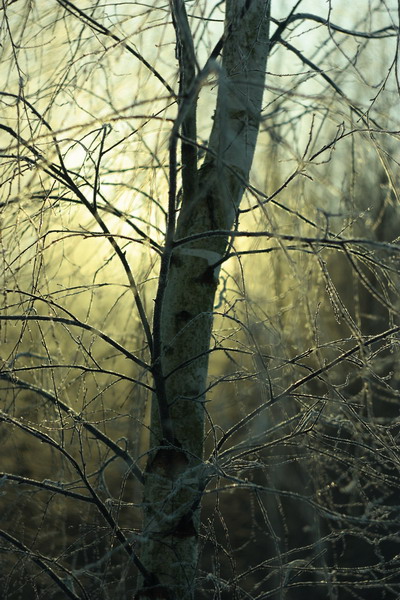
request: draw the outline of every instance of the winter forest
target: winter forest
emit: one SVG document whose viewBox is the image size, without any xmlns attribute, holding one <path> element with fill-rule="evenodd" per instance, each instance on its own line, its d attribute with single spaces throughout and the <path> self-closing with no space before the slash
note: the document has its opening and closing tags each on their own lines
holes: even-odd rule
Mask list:
<svg viewBox="0 0 400 600">
<path fill-rule="evenodd" d="M 400 597 L 400 301 L 400 110 L 400 5 L 394 0 L 162 0 L 1 0 L 0 13 L 0 597 L 5 600 L 395 600 Z"/>
</svg>

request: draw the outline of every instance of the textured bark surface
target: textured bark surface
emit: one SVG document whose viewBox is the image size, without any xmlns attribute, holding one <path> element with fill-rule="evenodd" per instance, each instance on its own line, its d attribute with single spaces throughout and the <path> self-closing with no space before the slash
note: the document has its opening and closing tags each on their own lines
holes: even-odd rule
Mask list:
<svg viewBox="0 0 400 600">
<path fill-rule="evenodd" d="M 218 268 L 212 267 L 224 254 L 229 236 L 207 238 L 206 232 L 218 230 L 231 230 L 251 167 L 257 136 L 263 95 L 269 35 L 269 2 L 263 0 L 243 1 L 231 0 L 226 3 L 225 38 L 217 104 L 207 158 L 197 174 L 197 189 L 183 190 L 183 201 L 174 237 L 175 241 L 197 234 L 205 234 L 203 238 L 177 246 L 172 253 L 162 308 L 160 330 L 162 345 L 161 363 L 175 444 L 167 443 L 163 437 L 157 402 L 153 401 L 151 427 L 151 450 L 147 466 L 144 497 L 145 520 L 140 556 L 147 569 L 154 577 L 146 582 L 141 582 L 136 598 L 145 599 L 155 598 L 189 600 L 194 597 L 196 572 L 198 564 L 198 543 L 201 493 L 205 482 L 205 468 L 203 464 L 204 404 L 207 381 L 208 355 L 212 328 L 214 299 L 218 283 Z"/>
</svg>

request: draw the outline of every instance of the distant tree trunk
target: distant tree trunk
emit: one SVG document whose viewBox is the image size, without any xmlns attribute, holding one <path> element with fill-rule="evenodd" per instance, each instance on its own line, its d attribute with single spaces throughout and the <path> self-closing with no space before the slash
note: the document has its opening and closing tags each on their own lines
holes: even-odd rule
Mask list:
<svg viewBox="0 0 400 600">
<path fill-rule="evenodd" d="M 205 473 L 203 464 L 204 406 L 214 302 L 218 281 L 219 266 L 213 267 L 224 255 L 229 236 L 207 237 L 207 232 L 218 230 L 228 231 L 233 227 L 252 163 L 259 126 L 269 45 L 270 0 L 227 0 L 221 67 L 215 67 L 219 73 L 219 87 L 216 110 L 206 158 L 198 171 L 196 146 L 189 142 L 195 140 L 195 73 L 192 52 L 193 47 L 183 2 L 171 2 L 180 55 L 180 95 L 182 147 L 182 204 L 175 227 L 171 213 L 174 198 L 170 198 L 169 233 L 162 262 L 159 288 L 155 304 L 153 364 L 156 392 L 153 401 L 151 423 L 151 447 L 146 472 L 144 498 L 144 529 L 140 557 L 150 575 L 146 580 L 141 579 L 135 598 L 146 599 L 154 598 L 188 600 L 194 597 L 197 564 L 201 493 L 205 482 Z M 202 234 L 199 239 L 182 244 L 176 243 L 185 237 Z"/>
</svg>

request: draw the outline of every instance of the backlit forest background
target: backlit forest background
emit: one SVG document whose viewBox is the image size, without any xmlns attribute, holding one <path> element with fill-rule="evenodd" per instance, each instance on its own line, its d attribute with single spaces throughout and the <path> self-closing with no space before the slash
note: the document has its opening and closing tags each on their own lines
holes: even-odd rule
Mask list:
<svg viewBox="0 0 400 600">
<path fill-rule="evenodd" d="M 227 255 L 222 263 L 214 315 L 207 397 L 204 464 L 211 474 L 203 494 L 197 598 L 299 600 L 395 599 L 400 596 L 399 231 L 399 8 L 394 0 L 272 2 L 271 36 L 286 22 L 271 48 L 256 156 Z M 148 356 L 146 338 L 121 256 L 129 263 L 145 312 L 151 320 L 165 233 L 168 192 L 168 143 L 176 112 L 177 67 L 175 39 L 168 2 L 5 0 L 0 5 L 0 340 L 0 596 L 6 600 L 58 600 L 69 597 L 108 600 L 133 598 L 138 570 L 115 533 L 117 527 L 135 548 L 141 544 L 142 496 L 137 476 L 145 468 L 149 439 L 149 406 L 153 382 L 145 367 Z M 224 2 L 193 0 L 185 3 L 200 66 L 204 64 L 223 34 Z M 202 85 L 199 96 L 197 145 L 200 159 L 206 154 L 218 85 L 218 57 Z M 96 207 L 107 230 L 102 229 L 87 206 Z M 98 501 L 88 495 L 86 481 L 96 492 Z M 117 241 L 121 257 L 109 242 Z"/>
</svg>

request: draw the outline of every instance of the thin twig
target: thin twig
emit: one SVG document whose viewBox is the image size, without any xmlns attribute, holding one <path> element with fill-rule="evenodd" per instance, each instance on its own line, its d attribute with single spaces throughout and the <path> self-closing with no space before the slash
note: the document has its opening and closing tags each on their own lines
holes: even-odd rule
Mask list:
<svg viewBox="0 0 400 600">
<path fill-rule="evenodd" d="M 127 464 L 132 473 L 141 484 L 145 481 L 142 473 L 128 451 L 122 448 L 112 440 L 104 433 L 91 423 L 85 420 L 83 416 L 77 412 L 49 391 L 39 387 L 31 383 L 21 379 L 8 372 L 0 371 L 0 379 L 8 382 L 21 389 L 25 389 L 35 393 L 49 401 L 55 406 L 60 409 L 90 433 L 95 439 L 99 440 Z"/>
<path fill-rule="evenodd" d="M 299 388 L 309 382 L 319 377 L 337 365 L 345 361 L 352 356 L 363 349 L 388 338 L 400 331 L 400 326 L 396 326 L 370 338 L 361 344 L 357 344 L 352 348 L 342 353 L 336 358 L 318 369 L 301 378 L 289 386 L 282 392 L 256 408 L 247 415 L 232 427 L 223 435 L 218 443 L 216 450 L 217 452 L 229 438 L 249 422 L 279 400 L 290 395 Z"/>
<path fill-rule="evenodd" d="M 9 543 L 16 548 L 26 556 L 34 563 L 56 583 L 59 588 L 63 591 L 66 596 L 72 600 L 82 600 L 81 596 L 77 596 L 73 590 L 68 586 L 64 582 L 53 570 L 48 563 L 53 562 L 52 560 L 33 552 L 19 540 L 3 530 L 0 530 L 0 536 Z M 85 591 L 81 588 L 85 598 L 89 600 L 89 599 Z"/>
</svg>

